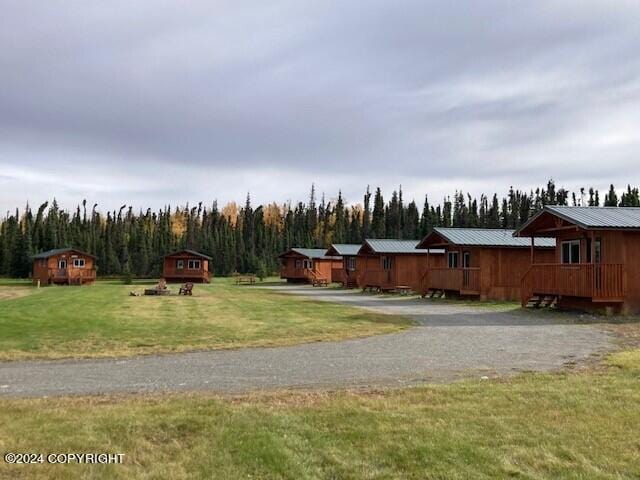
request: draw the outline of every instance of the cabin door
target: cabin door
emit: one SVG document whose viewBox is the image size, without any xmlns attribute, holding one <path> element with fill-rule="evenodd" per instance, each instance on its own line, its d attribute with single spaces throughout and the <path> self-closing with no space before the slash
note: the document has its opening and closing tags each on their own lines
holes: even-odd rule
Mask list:
<svg viewBox="0 0 640 480">
<path fill-rule="evenodd" d="M 467 287 L 469 284 L 470 279 L 469 278 L 470 273 L 468 269 L 470 266 L 470 252 L 466 251 L 467 252 L 463 252 L 462 260 L 463 274 L 463 286 Z"/>
</svg>

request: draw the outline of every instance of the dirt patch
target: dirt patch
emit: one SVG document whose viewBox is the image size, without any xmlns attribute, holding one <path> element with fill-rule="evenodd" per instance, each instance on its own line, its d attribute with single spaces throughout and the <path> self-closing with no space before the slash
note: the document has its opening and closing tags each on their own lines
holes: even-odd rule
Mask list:
<svg viewBox="0 0 640 480">
<path fill-rule="evenodd" d="M 35 292 L 35 289 L 27 287 L 0 287 L 0 301 L 10 300 L 23 297 L 31 294 Z"/>
</svg>

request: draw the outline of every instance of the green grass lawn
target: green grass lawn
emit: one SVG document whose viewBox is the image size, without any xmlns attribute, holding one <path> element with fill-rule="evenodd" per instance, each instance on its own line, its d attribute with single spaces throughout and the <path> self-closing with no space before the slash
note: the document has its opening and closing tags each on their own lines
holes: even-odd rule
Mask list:
<svg viewBox="0 0 640 480">
<path fill-rule="evenodd" d="M 230 279 L 216 279 L 211 285 L 195 285 L 193 297 L 177 296 L 130 296 L 129 291 L 143 291 L 145 284 L 125 285 L 120 282 L 101 281 L 92 286 L 35 288 L 24 282 L 0 280 L 0 359 L 121 356 L 215 348 L 282 345 L 357 337 L 398 331 L 410 325 L 408 320 L 340 305 L 314 301 L 253 287 L 234 285 Z M 177 292 L 178 285 L 170 285 Z"/>
<path fill-rule="evenodd" d="M 577 374 L 528 374 L 502 381 L 475 381 L 369 393 L 286 393 L 225 398 L 204 395 L 134 396 L 19 400 L 0 400 L 0 452 L 105 452 L 125 454 L 124 465 L 111 466 L 0 465 L 0 478 L 33 479 L 74 478 L 116 479 L 149 479 L 153 478 L 368 479 L 406 478 L 423 479 L 492 479 L 499 478 L 548 479 L 637 479 L 640 474 L 640 440 L 636 431 L 640 421 L 640 350 L 613 355 L 609 369 Z"/>
</svg>

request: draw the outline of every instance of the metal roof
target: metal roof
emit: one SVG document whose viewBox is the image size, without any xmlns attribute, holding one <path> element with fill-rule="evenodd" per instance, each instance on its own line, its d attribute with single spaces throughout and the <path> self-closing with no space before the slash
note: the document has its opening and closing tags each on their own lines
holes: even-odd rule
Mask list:
<svg viewBox="0 0 640 480">
<path fill-rule="evenodd" d="M 548 206 L 544 209 L 553 213 L 570 222 L 575 223 L 584 228 L 629 228 L 636 229 L 640 228 L 640 207 L 580 207 L 558 206 Z"/>
<path fill-rule="evenodd" d="M 299 248 L 295 247 L 297 248 L 292 248 L 279 256 L 281 257 L 293 252 L 305 257 L 313 259 L 338 259 L 341 257 L 329 256 L 326 255 L 326 249 L 304 248 Z"/>
<path fill-rule="evenodd" d="M 417 249 L 418 240 L 376 239 L 366 239 L 363 248 L 366 244 L 374 253 L 385 253 L 408 254 L 428 254 L 426 253 L 441 254 L 445 253 L 443 249 Z"/>
<path fill-rule="evenodd" d="M 519 235 L 527 228 L 543 215 L 548 214 L 553 215 L 584 229 L 640 229 L 640 207 L 591 207 L 553 206 L 549 205 L 532 217 L 515 232 L 515 235 Z"/>
<path fill-rule="evenodd" d="M 165 257 L 174 256 L 183 253 L 191 254 L 190 255 L 204 258 L 208 260 L 212 260 L 212 257 L 206 255 L 201 253 L 194 250 L 187 249 L 183 249 L 171 253 L 166 255 L 165 256 Z"/>
<path fill-rule="evenodd" d="M 44 259 L 60 254 L 68 252 L 75 252 L 82 255 L 88 256 L 94 258 L 98 258 L 93 255 L 79 250 L 71 247 L 63 248 L 54 249 L 46 251 L 33 255 L 32 259 Z"/>
<path fill-rule="evenodd" d="M 531 244 L 530 238 L 526 237 L 513 237 L 515 230 L 509 229 L 458 228 L 448 228 L 436 227 L 433 231 L 452 244 L 458 245 L 496 247 L 523 248 L 530 248 Z M 535 246 L 551 248 L 555 247 L 556 242 L 554 238 L 535 238 Z"/>
<path fill-rule="evenodd" d="M 330 251 L 335 251 L 337 255 L 346 256 L 356 256 L 361 247 L 361 244 L 332 244 L 330 248 L 326 251 L 327 255 Z"/>
</svg>

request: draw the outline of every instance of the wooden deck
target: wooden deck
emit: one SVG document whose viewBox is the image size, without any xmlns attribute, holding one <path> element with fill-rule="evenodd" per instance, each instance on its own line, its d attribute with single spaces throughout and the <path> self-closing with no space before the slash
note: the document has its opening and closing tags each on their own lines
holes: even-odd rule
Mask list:
<svg viewBox="0 0 640 480">
<path fill-rule="evenodd" d="M 209 283 L 211 277 L 210 272 L 200 269 L 169 269 L 165 268 L 163 272 L 163 278 L 170 282 L 180 282 L 193 281 L 205 283 Z"/>
<path fill-rule="evenodd" d="M 83 284 L 92 282 L 96 280 L 96 269 L 60 269 L 56 268 L 48 270 L 49 278 L 52 283 L 59 284 Z"/>
<path fill-rule="evenodd" d="M 430 268 L 423 277 L 422 286 L 423 292 L 430 290 L 438 290 L 455 291 L 465 295 L 480 295 L 480 268 L 475 267 L 463 268 L 445 268 Z"/>
<path fill-rule="evenodd" d="M 551 295 L 588 298 L 595 302 L 623 302 L 626 290 L 624 265 L 620 264 L 533 264 L 523 278 L 523 284 L 522 293 L 524 302 L 534 295 Z"/>
</svg>

